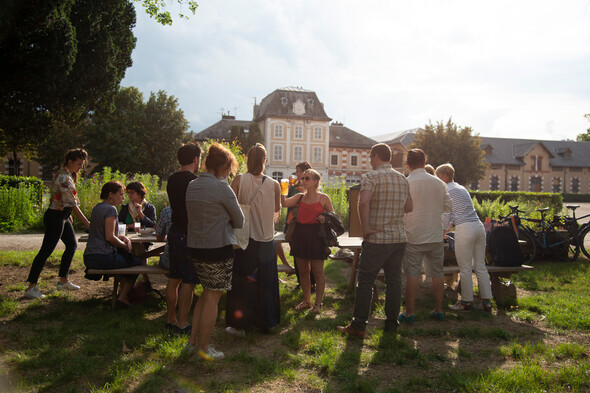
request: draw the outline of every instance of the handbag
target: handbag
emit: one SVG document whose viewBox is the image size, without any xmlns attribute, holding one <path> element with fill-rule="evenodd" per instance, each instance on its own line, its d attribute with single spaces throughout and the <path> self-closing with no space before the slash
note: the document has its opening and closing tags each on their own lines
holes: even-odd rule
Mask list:
<svg viewBox="0 0 590 393">
<path fill-rule="evenodd" d="M 240 249 L 244 250 L 248 247 L 250 235 L 250 211 L 251 205 L 258 194 L 266 178 L 266 175 L 264 175 L 261 182 L 253 196 L 250 200 L 248 204 L 239 204 L 244 216 L 244 222 L 242 228 L 234 228 L 234 233 L 236 237 L 237 243 L 233 245 L 233 249 Z M 241 192 L 243 181 L 240 181 L 238 196 Z"/>
<path fill-rule="evenodd" d="M 289 242 L 292 240 L 297 221 L 296 221 L 298 214 L 299 205 L 303 196 L 302 194 L 295 207 L 291 210 L 290 215 L 290 221 L 288 216 L 287 226 L 287 230 L 285 233 L 285 241 Z"/>
</svg>

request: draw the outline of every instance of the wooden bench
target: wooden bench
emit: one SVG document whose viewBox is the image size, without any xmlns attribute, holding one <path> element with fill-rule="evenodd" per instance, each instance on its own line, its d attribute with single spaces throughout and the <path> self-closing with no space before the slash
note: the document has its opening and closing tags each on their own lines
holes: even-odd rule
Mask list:
<svg viewBox="0 0 590 393">
<path fill-rule="evenodd" d="M 501 278 L 509 278 L 514 273 L 522 271 L 534 270 L 533 266 L 526 265 L 509 267 L 486 265 L 486 267 L 490 276 L 492 290 L 492 294 L 498 306 L 504 306 L 504 298 L 502 288 Z M 459 274 L 460 270 L 458 266 L 443 266 L 444 275 Z M 378 275 L 377 279 L 384 281 L 384 273 L 382 268 Z M 375 300 L 378 296 L 378 294 L 376 286 L 373 287 L 373 296 Z"/>
<path fill-rule="evenodd" d="M 118 269 L 88 269 L 86 274 L 97 275 L 106 275 L 114 277 L 112 296 L 112 307 L 115 308 L 118 292 L 118 286 L 121 279 L 121 275 L 125 275 L 130 274 L 134 275 L 145 274 L 163 274 L 167 275 L 169 271 L 158 266 L 152 265 L 141 265 Z M 277 271 L 287 273 L 291 270 L 286 266 L 281 264 L 277 266 Z M 157 289 L 151 289 L 162 297 L 162 294 Z"/>
</svg>

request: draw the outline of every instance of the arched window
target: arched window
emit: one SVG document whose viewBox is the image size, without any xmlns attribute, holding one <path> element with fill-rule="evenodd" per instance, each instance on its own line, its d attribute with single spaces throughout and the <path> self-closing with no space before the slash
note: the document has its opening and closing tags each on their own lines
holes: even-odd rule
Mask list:
<svg viewBox="0 0 590 393">
<path fill-rule="evenodd" d="M 271 177 L 275 180 L 280 182 L 283 177 L 283 172 L 272 172 L 272 176 Z"/>
<path fill-rule="evenodd" d="M 490 190 L 493 191 L 497 191 L 499 188 L 499 177 L 496 175 L 492 175 L 490 178 Z"/>
<path fill-rule="evenodd" d="M 510 179 L 509 188 L 510 186 L 510 191 L 514 192 L 519 191 L 519 182 L 520 184 L 519 177 L 517 176 L 511 176 Z"/>
<path fill-rule="evenodd" d="M 580 179 L 576 177 L 573 177 L 571 180 L 571 192 L 574 193 L 579 193 L 580 191 Z"/>
<path fill-rule="evenodd" d="M 276 144 L 278 145 L 274 145 L 273 150 L 273 160 L 276 161 L 282 161 L 283 159 L 283 147 L 284 146 Z"/>
<path fill-rule="evenodd" d="M 539 176 L 531 176 L 530 179 L 530 191 L 533 192 L 541 192 L 542 190 L 542 178 Z"/>
</svg>

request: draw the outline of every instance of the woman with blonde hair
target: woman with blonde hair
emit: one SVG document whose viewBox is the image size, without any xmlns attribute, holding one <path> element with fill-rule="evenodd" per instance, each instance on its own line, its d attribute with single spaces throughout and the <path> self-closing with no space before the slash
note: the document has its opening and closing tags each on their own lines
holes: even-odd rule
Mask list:
<svg viewBox="0 0 590 393">
<path fill-rule="evenodd" d="M 264 145 L 258 143 L 247 152 L 247 172 L 234 178 L 231 186 L 241 204 L 250 204 L 249 216 L 249 241 L 246 250 L 237 249 L 232 274 L 232 289 L 227 294 L 226 317 L 227 328 L 226 333 L 239 336 L 244 336 L 246 330 L 255 325 L 264 331 L 274 327 L 280 322 L 280 305 L 277 268 L 274 241 L 274 213 L 280 211 L 280 187 L 278 182 L 263 174 L 268 156 Z"/>
<path fill-rule="evenodd" d="M 335 211 L 328 195 L 319 192 L 321 176 L 318 172 L 312 169 L 307 169 L 301 179 L 305 193 L 299 193 L 289 198 L 282 195 L 281 199 L 284 207 L 292 207 L 299 206 L 293 238 L 290 243 L 292 256 L 294 256 L 300 273 L 300 279 L 304 300 L 295 307 L 296 310 L 312 309 L 313 313 L 319 313 L 323 305 L 322 300 L 325 287 L 325 280 L 323 268 L 324 261 L 327 256 L 324 244 L 319 236 L 320 224 L 325 222 L 322 213 Z M 311 289 L 310 274 L 312 270 L 316 283 L 316 300 L 313 307 L 311 301 Z"/>
<path fill-rule="evenodd" d="M 187 245 L 191 251 L 191 257 L 204 291 L 195 305 L 190 338 L 187 347 L 187 351 L 197 350 L 200 357 L 210 361 L 223 358 L 224 354 L 209 344 L 216 321 L 219 301 L 224 291 L 231 290 L 232 269 L 235 255 L 232 245 L 237 243 L 234 229 L 243 227 L 244 217 L 235 194 L 225 179 L 237 171 L 238 163 L 234 155 L 229 149 L 218 143 L 214 143 L 209 148 L 204 164 L 205 168 L 199 177 L 189 183 L 186 193 L 186 203 L 188 223 L 187 230 Z"/>
</svg>

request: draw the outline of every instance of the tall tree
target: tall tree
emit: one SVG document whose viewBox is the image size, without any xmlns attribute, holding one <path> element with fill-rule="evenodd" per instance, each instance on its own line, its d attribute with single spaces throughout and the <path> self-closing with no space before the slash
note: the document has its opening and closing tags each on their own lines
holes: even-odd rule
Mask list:
<svg viewBox="0 0 590 393">
<path fill-rule="evenodd" d="M 590 141 L 590 127 L 586 132 L 586 133 L 579 134 L 577 137 L 577 141 Z M 590 121 L 590 114 L 587 114 L 583 116 L 589 121 Z"/>
<path fill-rule="evenodd" d="M 135 23 L 135 12 L 131 0 L 54 0 L 42 1 L 8 0 L 0 16 L 0 61 L 4 67 L 0 77 L 0 150 L 14 152 L 24 151 L 34 156 L 37 150 L 42 161 L 44 152 L 38 149 L 45 139 L 51 139 L 51 132 L 62 126 L 75 127 L 91 113 L 107 109 L 110 105 L 127 68 L 132 64 L 131 53 L 135 45 L 135 39 L 131 30 Z M 73 146 L 63 146 L 64 152 Z"/>
<path fill-rule="evenodd" d="M 177 163 L 176 152 L 179 145 L 186 141 L 186 132 L 188 125 L 182 110 L 178 108 L 178 103 L 176 98 L 172 96 L 168 97 L 164 91 L 160 91 L 156 94 L 152 93 L 146 104 L 143 100 L 143 96 L 136 87 L 124 87 L 116 96 L 114 102 L 114 109 L 111 113 L 95 115 L 88 126 L 86 135 L 88 152 L 96 166 L 95 171 L 107 166 L 125 173 L 143 172 L 157 175 L 165 178 L 177 169 Z"/>
<path fill-rule="evenodd" d="M 415 136 L 411 147 L 416 147 L 421 149 L 428 155 L 428 162 L 435 167 L 448 162 L 454 166 L 455 170 L 455 181 L 460 184 L 467 185 L 472 181 L 476 181 L 482 178 L 485 172 L 486 166 L 484 159 L 484 153 L 481 147 L 481 138 L 476 134 L 474 135 L 471 127 L 459 127 L 449 119 L 446 124 L 442 122 L 438 122 L 434 125 L 430 122 L 425 127 L 424 132 L 418 133 Z"/>
</svg>

